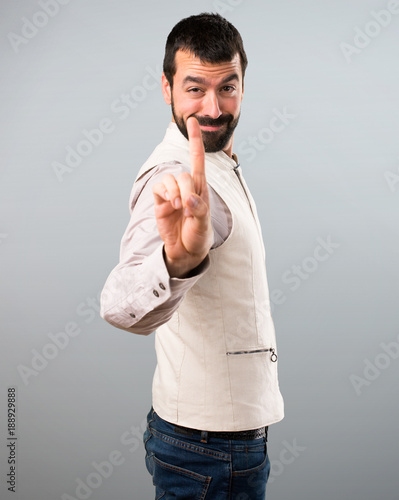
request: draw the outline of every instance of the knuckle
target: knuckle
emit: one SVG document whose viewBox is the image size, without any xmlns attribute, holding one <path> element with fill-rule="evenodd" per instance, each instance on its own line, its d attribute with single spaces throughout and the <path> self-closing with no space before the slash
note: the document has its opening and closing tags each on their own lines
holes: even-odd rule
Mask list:
<svg viewBox="0 0 399 500">
<path fill-rule="evenodd" d="M 168 184 L 173 183 L 174 179 L 174 177 L 170 174 L 165 174 L 162 179 L 162 181 L 164 184 Z"/>
<path fill-rule="evenodd" d="M 191 175 L 187 172 L 183 172 L 179 174 L 178 179 L 177 177 L 178 182 L 186 182 L 191 181 Z"/>
</svg>

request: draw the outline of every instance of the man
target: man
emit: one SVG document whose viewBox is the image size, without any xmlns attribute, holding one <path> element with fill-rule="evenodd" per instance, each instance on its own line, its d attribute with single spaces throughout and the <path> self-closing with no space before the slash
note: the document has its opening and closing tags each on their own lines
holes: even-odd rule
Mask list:
<svg viewBox="0 0 399 500">
<path fill-rule="evenodd" d="M 173 119 L 164 138 L 138 173 L 130 198 L 131 219 L 122 240 L 120 262 L 110 274 L 102 294 L 102 316 L 111 324 L 130 332 L 147 335 L 156 329 L 157 366 L 153 383 L 153 404 L 144 436 L 147 469 L 153 477 L 157 498 L 264 499 L 266 484 L 270 469 L 266 446 L 268 425 L 283 419 L 283 402 L 278 386 L 276 344 L 267 285 L 264 248 L 254 202 L 245 183 L 233 149 L 233 135 L 239 119 L 247 61 L 240 34 L 228 21 L 216 14 L 202 14 L 184 19 L 173 28 L 166 43 L 162 89 L 165 102 L 171 105 Z"/>
</svg>

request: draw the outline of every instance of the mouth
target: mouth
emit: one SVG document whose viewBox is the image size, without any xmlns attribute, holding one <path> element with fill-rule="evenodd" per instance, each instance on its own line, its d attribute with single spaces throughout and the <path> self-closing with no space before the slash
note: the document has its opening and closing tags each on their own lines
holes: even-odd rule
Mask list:
<svg viewBox="0 0 399 500">
<path fill-rule="evenodd" d="M 200 129 L 205 132 L 214 132 L 219 131 L 222 127 L 223 125 L 214 126 L 206 125 L 200 125 Z"/>
</svg>

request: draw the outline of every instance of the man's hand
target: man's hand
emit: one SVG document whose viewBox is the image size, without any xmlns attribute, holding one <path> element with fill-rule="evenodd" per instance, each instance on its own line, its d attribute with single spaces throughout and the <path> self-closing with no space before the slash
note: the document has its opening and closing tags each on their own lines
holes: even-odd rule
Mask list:
<svg viewBox="0 0 399 500">
<path fill-rule="evenodd" d="M 209 196 L 205 173 L 205 156 L 200 127 L 196 118 L 190 117 L 187 121 L 190 149 L 191 175 L 186 172 L 181 174 L 176 178 L 170 174 L 164 176 L 161 183 L 156 184 L 153 188 L 155 203 L 155 214 L 160 235 L 164 243 L 165 258 L 169 274 L 173 277 L 183 277 L 200 264 L 208 253 L 213 241 L 213 233 L 210 216 Z"/>
</svg>

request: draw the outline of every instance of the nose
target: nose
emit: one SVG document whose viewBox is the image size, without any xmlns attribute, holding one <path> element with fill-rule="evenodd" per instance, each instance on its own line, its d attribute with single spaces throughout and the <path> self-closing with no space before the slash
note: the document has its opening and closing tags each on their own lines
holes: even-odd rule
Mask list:
<svg viewBox="0 0 399 500">
<path fill-rule="evenodd" d="M 219 105 L 219 103 L 217 95 L 213 92 L 208 92 L 204 98 L 203 104 L 202 115 L 215 119 L 222 115 Z"/>
</svg>

